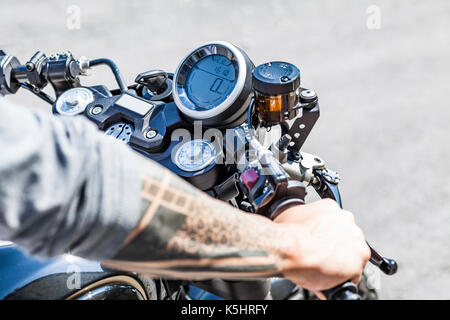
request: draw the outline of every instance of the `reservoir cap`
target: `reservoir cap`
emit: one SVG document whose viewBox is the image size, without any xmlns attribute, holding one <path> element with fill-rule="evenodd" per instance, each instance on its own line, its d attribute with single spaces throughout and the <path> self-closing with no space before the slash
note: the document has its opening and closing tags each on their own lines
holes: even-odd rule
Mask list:
<svg viewBox="0 0 450 320">
<path fill-rule="evenodd" d="M 272 95 L 284 94 L 294 92 L 300 85 L 300 71 L 297 67 L 290 63 L 277 61 L 261 64 L 253 70 L 253 88 L 258 91 L 265 94 Z"/>
</svg>

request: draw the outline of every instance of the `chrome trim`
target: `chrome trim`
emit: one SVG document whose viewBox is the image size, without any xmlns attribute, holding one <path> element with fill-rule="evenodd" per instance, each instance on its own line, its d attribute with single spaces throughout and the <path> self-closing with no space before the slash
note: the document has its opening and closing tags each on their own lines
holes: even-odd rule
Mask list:
<svg viewBox="0 0 450 320">
<path fill-rule="evenodd" d="M 106 285 L 92 290 L 77 298 L 77 300 L 145 300 L 141 293 L 135 288 L 129 285 L 125 284 L 109 284 L 111 285 Z"/>
<path fill-rule="evenodd" d="M 12 245 L 14 243 L 7 241 L 1 241 L 0 239 L 0 247 Z"/>
<path fill-rule="evenodd" d="M 103 298 L 105 293 L 121 291 L 119 290 L 112 290 L 115 289 L 124 289 L 129 292 L 131 290 L 136 293 L 136 295 L 141 297 L 147 301 L 148 297 L 144 288 L 137 280 L 129 276 L 125 275 L 118 275 L 110 277 L 94 282 L 78 291 L 65 299 L 68 300 L 93 300 L 94 296 L 99 296 Z"/>
<path fill-rule="evenodd" d="M 223 41 L 212 41 L 199 46 L 194 49 L 187 55 L 184 58 L 178 66 L 176 70 L 172 84 L 172 95 L 175 103 L 180 111 L 191 118 L 201 120 L 213 117 L 223 112 L 234 103 L 244 88 L 247 70 L 244 56 L 240 50 L 230 43 Z M 193 110 L 186 107 L 181 100 L 178 93 L 177 88 L 178 77 L 180 73 L 180 69 L 184 66 L 185 62 L 198 51 L 205 47 L 212 46 L 215 45 L 224 47 L 232 53 L 236 59 L 238 66 L 238 77 L 234 89 L 224 101 L 214 108 L 210 110 L 198 111 Z"/>
</svg>

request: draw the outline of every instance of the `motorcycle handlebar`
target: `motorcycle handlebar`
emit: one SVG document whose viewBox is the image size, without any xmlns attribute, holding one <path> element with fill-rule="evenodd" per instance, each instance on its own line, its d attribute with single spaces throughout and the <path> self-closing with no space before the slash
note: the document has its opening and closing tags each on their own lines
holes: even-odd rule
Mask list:
<svg viewBox="0 0 450 320">
<path fill-rule="evenodd" d="M 344 283 L 339 285 L 335 287 L 325 290 L 321 291 L 321 293 L 325 296 L 327 300 L 361 300 L 361 296 L 357 293 L 358 291 L 357 286 L 352 282 L 346 282 Z"/>
<path fill-rule="evenodd" d="M 71 53 L 67 51 L 62 53 L 51 55 L 48 57 L 40 51 L 36 52 L 26 64 L 22 65 L 16 57 L 7 54 L 2 50 L 0 50 L 0 93 L 4 95 L 9 94 L 15 94 L 20 87 L 28 89 L 39 96 L 51 104 L 51 100 L 47 99 L 41 95 L 41 90 L 50 82 L 57 96 L 69 89 L 80 85 L 79 76 L 85 74 L 87 70 L 91 67 L 99 65 L 105 65 L 109 67 L 113 74 L 121 92 L 125 92 L 128 88 L 116 64 L 111 59 L 102 58 L 91 60 L 82 57 L 77 60 L 75 60 Z"/>
<path fill-rule="evenodd" d="M 358 291 L 357 287 L 354 283 L 349 281 L 341 284 L 329 289 L 321 291 L 327 300 L 361 300 L 361 296 L 357 293 Z M 270 218 L 273 220 L 274 219 L 285 210 L 295 205 L 298 205 L 305 202 L 301 199 L 298 199 L 298 201 L 294 201 L 297 199 L 292 198 L 279 202 L 276 207 L 272 207 Z"/>
</svg>

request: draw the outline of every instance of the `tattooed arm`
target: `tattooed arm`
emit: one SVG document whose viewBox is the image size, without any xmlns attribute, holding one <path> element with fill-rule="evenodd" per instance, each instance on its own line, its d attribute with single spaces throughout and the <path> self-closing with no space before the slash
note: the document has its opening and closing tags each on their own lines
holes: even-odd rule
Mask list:
<svg viewBox="0 0 450 320">
<path fill-rule="evenodd" d="M 336 284 L 361 274 L 360 269 L 365 263 L 361 257 L 359 261 L 351 260 L 356 266 L 349 267 L 340 262 L 340 267 L 348 267 L 347 271 L 334 272 L 333 277 L 324 282 L 323 273 L 318 265 L 331 255 L 332 242 L 325 242 L 327 250 L 318 255 L 315 249 L 324 249 L 313 244 L 318 236 L 313 236 L 314 228 L 320 229 L 320 224 L 314 216 L 305 214 L 303 220 L 299 220 L 300 209 L 310 213 L 314 212 L 307 205 L 280 215 L 278 224 L 266 218 L 252 214 L 245 213 L 196 189 L 186 182 L 155 163 L 144 159 L 141 163 L 142 173 L 142 218 L 138 226 L 130 235 L 122 248 L 106 265 L 115 268 L 135 271 L 140 273 L 182 279 L 208 279 L 212 278 L 233 279 L 251 279 L 275 276 L 286 276 L 297 282 L 312 288 L 320 282 L 327 287 L 329 283 Z M 330 201 L 320 202 L 322 212 L 328 211 L 334 217 L 341 216 L 335 213 L 340 208 Z M 355 233 L 354 223 L 346 221 L 347 226 L 339 231 Z M 362 234 L 358 228 L 355 237 L 364 243 Z M 328 214 L 321 214 L 322 218 L 329 218 Z M 294 217 L 287 216 L 294 211 Z M 330 219 L 336 225 L 337 219 Z M 339 219 L 338 228 L 343 225 Z M 359 249 L 359 256 L 363 250 Z"/>
<path fill-rule="evenodd" d="M 143 181 L 141 194 L 142 202 L 142 218 L 137 228 L 131 233 L 122 249 L 107 265 L 112 267 L 178 278 L 192 279 L 211 278 L 259 278 L 281 274 L 292 239 L 282 231 L 281 227 L 266 218 L 242 212 L 226 203 L 213 198 L 197 189 L 156 163 L 144 159 L 141 163 Z"/>
</svg>

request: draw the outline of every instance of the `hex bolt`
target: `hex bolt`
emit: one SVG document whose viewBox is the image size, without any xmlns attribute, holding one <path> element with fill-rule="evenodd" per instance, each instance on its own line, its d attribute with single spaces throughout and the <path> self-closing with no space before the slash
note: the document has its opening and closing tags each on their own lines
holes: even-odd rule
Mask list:
<svg viewBox="0 0 450 320">
<path fill-rule="evenodd" d="M 302 98 L 306 100 L 314 100 L 317 96 L 314 90 L 310 89 L 305 90 L 301 91 L 300 95 L 301 97 Z"/>
<path fill-rule="evenodd" d="M 152 138 L 156 137 L 157 133 L 155 130 L 151 129 L 148 131 L 147 131 L 146 135 L 145 135 L 147 139 L 154 139 Z"/>
<path fill-rule="evenodd" d="M 292 138 L 289 134 L 285 134 L 280 138 L 278 142 L 278 146 L 279 150 L 283 151 L 284 150 L 287 148 L 292 139 Z"/>
<path fill-rule="evenodd" d="M 91 114 L 96 115 L 100 114 L 103 110 L 103 107 L 99 105 L 94 106 L 91 110 Z"/>
<path fill-rule="evenodd" d="M 27 62 L 25 66 L 27 70 L 31 72 L 32 71 L 35 69 L 35 65 L 33 63 L 29 62 Z"/>
</svg>

